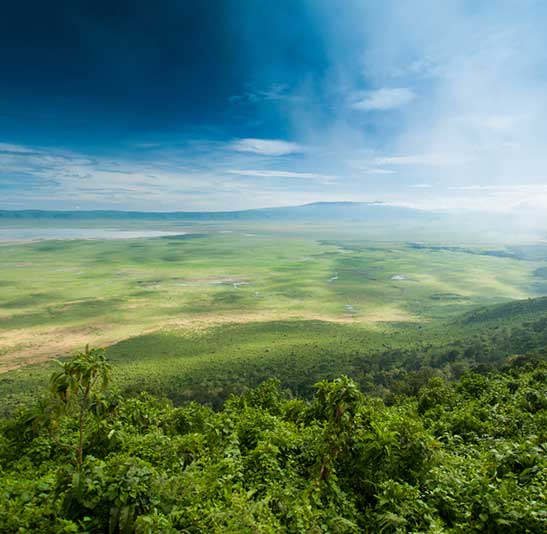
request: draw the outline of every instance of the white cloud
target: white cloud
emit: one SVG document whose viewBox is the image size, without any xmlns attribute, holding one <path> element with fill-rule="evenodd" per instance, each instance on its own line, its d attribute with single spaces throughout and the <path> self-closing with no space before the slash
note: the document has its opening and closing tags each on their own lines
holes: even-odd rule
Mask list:
<svg viewBox="0 0 547 534">
<path fill-rule="evenodd" d="M 467 120 L 471 125 L 476 127 L 494 132 L 511 132 L 516 127 L 519 120 L 523 118 L 504 115 L 498 114 L 500 115 L 494 115 L 471 117 Z"/>
<path fill-rule="evenodd" d="M 284 171 L 268 170 L 246 169 L 230 169 L 225 172 L 232 174 L 236 174 L 239 176 L 251 176 L 255 178 L 293 178 L 299 180 L 313 180 L 325 184 L 331 184 L 337 181 L 338 177 L 328 174 L 321 174 L 313 172 L 304 172 Z"/>
<path fill-rule="evenodd" d="M 292 95 L 289 90 L 289 85 L 282 83 L 275 83 L 264 89 L 260 89 L 249 86 L 249 90 L 241 94 L 233 95 L 229 97 L 229 102 L 236 104 L 240 103 L 247 104 L 255 104 L 262 101 L 277 101 L 281 100 L 294 101 L 300 100 L 299 96 Z"/>
<path fill-rule="evenodd" d="M 269 156 L 280 156 L 304 152 L 304 147 L 296 143 L 279 140 L 265 139 L 245 138 L 233 141 L 229 144 L 229 148 L 238 152 L 245 152 Z"/>
<path fill-rule="evenodd" d="M 543 195 L 547 194 L 547 184 L 533 184 L 499 185 L 486 185 L 476 184 L 474 185 L 470 185 L 452 186 L 448 188 L 452 190 L 469 191 L 486 191 L 496 193 L 533 194 Z"/>
<path fill-rule="evenodd" d="M 0 143 L 0 152 L 4 152 L 20 154 L 26 154 L 35 152 L 36 150 L 30 148 L 25 146 L 7 143 Z"/>
<path fill-rule="evenodd" d="M 332 175 L 328 175 L 316 173 L 273 170 L 264 170 L 230 169 L 225 172 L 242 176 L 263 177 L 267 178 L 271 177 L 304 179 L 308 179 L 324 181 L 334 181 L 338 178 Z"/>
<path fill-rule="evenodd" d="M 467 163 L 470 159 L 468 155 L 459 157 L 455 155 L 438 154 L 432 153 L 430 154 L 425 154 L 398 156 L 380 157 L 374 159 L 374 165 L 381 165 L 406 166 L 423 166 L 440 167 L 457 165 Z"/>
<path fill-rule="evenodd" d="M 372 168 L 368 169 L 365 169 L 365 173 L 368 174 L 386 175 L 387 174 L 395 174 L 396 171 L 390 169 L 376 168 Z"/>
<path fill-rule="evenodd" d="M 15 152 L 0 151 L 0 206 L 6 206 L 73 209 L 77 205 L 84 209 L 140 209 L 156 211 L 168 210 L 235 209 L 273 205 L 293 204 L 301 201 L 328 200 L 330 196 L 326 188 L 336 181 L 337 177 L 326 173 L 263 169 L 242 169 L 238 166 L 248 165 L 249 155 L 227 153 L 222 144 L 213 157 L 204 160 L 200 152 L 183 154 L 171 151 L 148 154 L 146 158 L 136 159 L 127 155 L 120 158 L 93 157 L 61 150 L 31 147 Z M 244 181 L 243 176 L 253 177 Z M 231 164 L 235 167 L 226 172 Z"/>
<path fill-rule="evenodd" d="M 394 109 L 402 107 L 414 100 L 416 96 L 414 92 L 407 88 L 384 88 L 374 91 L 355 94 L 355 99 L 351 106 L 354 109 L 363 111 L 386 110 Z"/>
<path fill-rule="evenodd" d="M 140 143 L 135 143 L 132 145 L 134 148 L 141 149 L 150 149 L 159 148 L 163 145 L 162 144 L 158 142 L 144 142 Z"/>
</svg>

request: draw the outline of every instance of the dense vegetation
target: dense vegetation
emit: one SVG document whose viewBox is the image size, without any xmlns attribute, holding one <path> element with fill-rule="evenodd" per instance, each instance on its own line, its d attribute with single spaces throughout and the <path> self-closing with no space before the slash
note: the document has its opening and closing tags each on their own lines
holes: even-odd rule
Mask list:
<svg viewBox="0 0 547 534">
<path fill-rule="evenodd" d="M 48 395 L 41 389 L 51 365 L 11 373 L 0 382 L 4 397 L 0 444 L 0 532 L 386 532 L 492 532 L 541 532 L 547 530 L 547 459 L 545 445 L 547 438 L 547 301 L 546 297 L 484 307 L 429 324 L 401 324 L 374 330 L 317 321 L 286 321 L 224 326 L 191 336 L 170 332 L 153 333 L 118 344 L 108 350 L 109 364 L 100 350 L 88 350 L 60 363 L 50 377 Z M 261 384 L 269 376 L 280 377 Z"/>
<path fill-rule="evenodd" d="M 231 394 L 241 394 L 271 377 L 279 378 L 282 387 L 303 398 L 310 398 L 313 393 L 313 383 L 325 379 L 333 379 L 343 374 L 353 379 L 365 394 L 389 399 L 396 395 L 414 395 L 431 377 L 438 376 L 454 381 L 472 369 L 484 373 L 498 369 L 504 359 L 512 355 L 540 351 L 547 347 L 547 297 L 478 308 L 446 320 L 427 323 L 400 323 L 371 329 L 352 324 L 337 324 L 325 321 L 273 321 L 226 325 L 195 333 L 168 330 L 138 336 L 109 347 L 107 355 L 114 371 L 112 384 L 125 394 L 132 395 L 144 390 L 160 397 L 166 397 L 177 405 L 190 401 L 197 401 L 218 409 Z M 29 366 L 0 376 L 0 415 L 12 413 L 15 408 L 31 401 L 47 389 L 48 377 L 55 367 L 52 363 L 36 366 Z"/>
<path fill-rule="evenodd" d="M 314 225 L 307 237 L 283 236 L 271 226 L 251 233 L 240 227 L 161 239 L 106 241 L 50 241 L 3 247 L 7 260 L 0 265 L 0 363 L 10 370 L 0 376 L 0 532 L 148 533 L 203 532 L 535 533 L 547 531 L 547 298 L 526 298 L 545 294 L 547 249 L 541 245 L 506 248 L 368 242 L 359 237 L 359 227 L 342 240 L 333 229 Z M 105 350 L 87 350 L 59 362 L 45 361 L 87 340 L 109 347 Z"/>
<path fill-rule="evenodd" d="M 131 398 L 106 389 L 109 367 L 100 350 L 88 350 L 63 363 L 51 378 L 51 396 L 3 421 L 0 445 L 1 487 L 0 532 L 120 532 L 163 533 L 186 532 L 406 532 L 453 533 L 460 532 L 527 533 L 547 531 L 547 366 L 540 355 L 512 357 L 498 371 L 485 374 L 467 372 L 455 383 L 435 376 L 414 395 L 396 395 L 387 403 L 361 393 L 356 383 L 346 377 L 316 383 L 311 400 L 297 399 L 272 379 L 240 396 L 232 396 L 218 412 L 195 402 L 179 407 L 145 393 Z"/>
</svg>

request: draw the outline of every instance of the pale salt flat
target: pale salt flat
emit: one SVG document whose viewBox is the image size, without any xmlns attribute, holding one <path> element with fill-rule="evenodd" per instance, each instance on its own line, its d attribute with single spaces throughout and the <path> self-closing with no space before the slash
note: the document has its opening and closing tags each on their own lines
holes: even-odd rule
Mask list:
<svg viewBox="0 0 547 534">
<path fill-rule="evenodd" d="M 185 235 L 188 233 L 180 231 L 176 232 L 149 230 L 128 230 L 93 228 L 33 228 L 0 228 L 0 241 L 8 242 L 13 241 L 57 240 L 84 239 L 131 239 L 144 238 L 163 237 L 179 235 Z"/>
</svg>

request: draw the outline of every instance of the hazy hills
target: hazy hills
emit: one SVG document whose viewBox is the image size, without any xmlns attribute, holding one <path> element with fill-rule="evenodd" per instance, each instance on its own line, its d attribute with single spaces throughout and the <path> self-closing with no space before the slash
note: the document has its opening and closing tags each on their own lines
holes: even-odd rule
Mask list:
<svg viewBox="0 0 547 534">
<path fill-rule="evenodd" d="M 547 224 L 537 220 L 531 212 L 528 218 L 525 213 L 488 213 L 457 210 L 434 211 L 386 204 L 379 202 L 345 202 L 319 202 L 295 206 L 226 211 L 180 211 L 174 212 L 95 210 L 52 211 L 48 210 L 0 210 L 0 225 L 11 226 L 36 226 L 37 220 L 46 225 L 64 226 L 72 222 L 72 226 L 81 225 L 119 225 L 127 223 L 148 227 L 149 223 L 165 226 L 170 224 L 233 223 L 310 224 L 334 223 L 333 228 L 343 228 L 338 223 L 363 227 L 368 226 L 374 233 L 367 238 L 389 239 L 442 242 L 446 239 L 454 243 L 462 241 L 521 244 L 544 242 L 547 236 Z"/>
<path fill-rule="evenodd" d="M 430 220 L 439 216 L 430 212 L 409 208 L 393 206 L 372 202 L 320 202 L 297 206 L 253 209 L 232 211 L 200 211 L 162 212 L 119 211 L 111 210 L 89 210 L 59 211 L 37 210 L 0 210 L 0 219 L 37 220 L 79 220 L 102 219 L 123 220 L 127 219 L 154 220 L 178 220 L 197 221 L 206 220 L 210 221 L 221 220 L 302 220 L 332 219 L 356 220 L 363 221 L 373 219 L 398 218 L 402 217 L 416 219 Z"/>
</svg>

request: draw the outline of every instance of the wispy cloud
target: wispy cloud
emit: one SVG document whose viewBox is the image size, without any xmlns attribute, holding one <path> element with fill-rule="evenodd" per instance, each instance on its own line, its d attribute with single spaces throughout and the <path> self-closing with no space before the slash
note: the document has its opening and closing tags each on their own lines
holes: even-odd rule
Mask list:
<svg viewBox="0 0 547 534">
<path fill-rule="evenodd" d="M 366 174 L 377 175 L 385 175 L 394 174 L 397 172 L 391 169 L 377 168 L 365 168 L 364 171 Z"/>
<path fill-rule="evenodd" d="M 478 114 L 473 116 L 463 117 L 461 118 L 462 122 L 466 122 L 470 125 L 474 127 L 495 133 L 509 133 L 518 127 L 518 123 L 524 120 L 524 117 L 512 116 L 504 114 L 494 114 L 486 115 Z"/>
<path fill-rule="evenodd" d="M 353 96 L 353 100 L 351 104 L 351 108 L 363 111 L 382 111 L 400 108 L 412 102 L 416 97 L 415 93 L 411 90 L 407 88 L 383 88 L 378 90 L 358 93 Z"/>
<path fill-rule="evenodd" d="M 235 49 L 237 65 L 225 65 L 229 83 L 216 84 L 217 65 L 207 71 L 207 84 L 216 86 L 203 108 L 192 108 L 192 99 L 166 122 L 143 109 L 143 124 L 158 122 L 157 137 L 139 129 L 119 144 L 86 150 L 86 138 L 94 142 L 101 136 L 75 136 L 74 153 L 19 144 L 22 128 L 13 139 L 3 137 L 0 146 L 0 202 L 32 205 L 34 197 L 55 202 L 132 207 L 149 205 L 148 209 L 215 208 L 290 203 L 320 199 L 360 199 L 437 208 L 513 209 L 517 206 L 544 204 L 547 162 L 547 106 L 545 50 L 546 38 L 542 22 L 547 16 L 547 2 L 527 1 L 524 8 L 516 2 L 478 3 L 473 10 L 459 0 L 410 2 L 349 0 L 342 11 L 336 2 L 304 2 L 309 18 L 294 18 L 294 24 L 275 33 L 275 43 L 258 39 L 263 29 L 253 13 L 246 22 L 253 39 L 241 41 L 245 44 L 259 42 L 255 49 Z M 179 125 L 187 137 L 174 135 L 172 126 L 182 115 L 189 125 Z M 285 13 L 273 4 L 267 15 Z M 297 44 L 298 53 L 287 54 Z"/>
<path fill-rule="evenodd" d="M 272 139 L 266 139 L 246 138 L 232 141 L 228 146 L 229 148 L 238 152 L 245 152 L 267 156 L 281 156 L 304 152 L 304 147 L 301 145 L 296 143 Z"/>
<path fill-rule="evenodd" d="M 163 150 L 142 152 L 138 161 L 130 151 L 125 157 L 89 157 L 84 154 L 54 149 L 16 145 L 16 150 L 0 151 L 0 205 L 25 208 L 30 206 L 71 209 L 80 206 L 86 209 L 108 208 L 113 209 L 177 210 L 200 209 L 238 209 L 328 199 L 328 195 L 321 190 L 336 183 L 337 176 L 304 170 L 232 168 L 226 171 L 228 164 L 242 165 L 257 160 L 256 153 L 226 151 L 225 144 L 219 143 L 213 157 L 210 149 L 207 153 L 209 157 L 204 161 L 201 143 L 188 143 L 186 152 L 182 154 L 171 146 Z M 280 147 L 268 147 L 267 152 L 279 153 Z M 266 165 L 269 158 L 260 158 Z M 196 148 L 193 153 L 188 146 Z M 277 165 L 281 161 L 275 158 Z"/>
<path fill-rule="evenodd" d="M 228 173 L 243 176 L 273 178 L 289 178 L 311 180 L 316 180 L 325 183 L 331 183 L 337 180 L 336 176 L 310 172 L 300 172 L 276 170 L 231 169 L 226 171 Z"/>
<path fill-rule="evenodd" d="M 0 142 L 0 153 L 6 153 L 25 154 L 33 153 L 33 149 L 22 145 Z"/>
<path fill-rule="evenodd" d="M 254 104 L 265 101 L 301 100 L 299 96 L 291 94 L 288 84 L 280 83 L 275 83 L 264 89 L 261 89 L 250 87 L 249 90 L 240 94 L 229 96 L 229 102 L 236 104 Z"/>
<path fill-rule="evenodd" d="M 404 166 L 422 166 L 441 167 L 461 164 L 469 161 L 469 156 L 458 157 L 458 155 L 452 154 L 433 154 L 425 154 L 398 156 L 377 157 L 373 160 L 374 164 L 381 165 Z"/>
<path fill-rule="evenodd" d="M 501 185 L 486 185 L 477 184 L 473 185 L 449 186 L 450 190 L 468 191 L 473 192 L 480 191 L 496 193 L 500 193 L 529 194 L 547 195 L 547 184 L 523 184 Z"/>
</svg>

